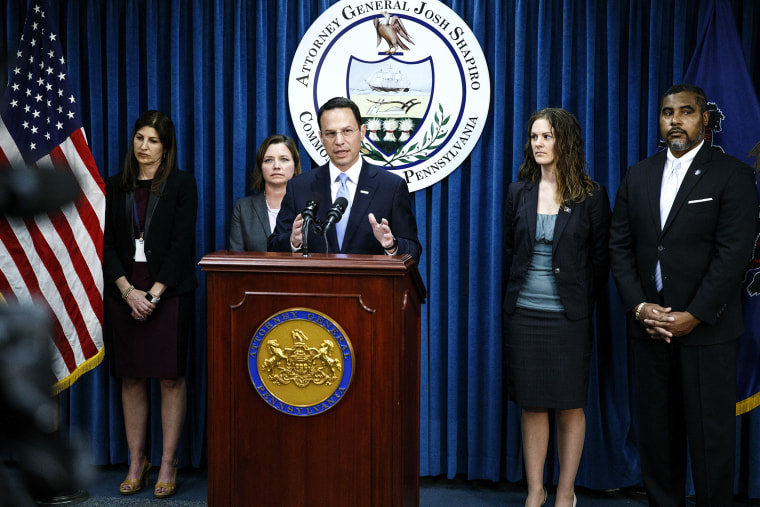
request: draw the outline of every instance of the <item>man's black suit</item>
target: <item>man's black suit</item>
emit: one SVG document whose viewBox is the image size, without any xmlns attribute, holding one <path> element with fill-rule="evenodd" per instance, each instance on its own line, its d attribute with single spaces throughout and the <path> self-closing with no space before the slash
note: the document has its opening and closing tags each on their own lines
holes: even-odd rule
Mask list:
<svg viewBox="0 0 760 507">
<path fill-rule="evenodd" d="M 752 252 L 758 206 L 758 198 L 752 169 L 736 159 L 718 152 L 705 143 L 695 157 L 679 189 L 664 228 L 660 227 L 660 188 L 667 153 L 662 152 L 631 166 L 619 188 L 613 213 L 610 237 L 612 271 L 624 308 L 631 310 L 644 302 L 661 304 L 675 312 L 688 312 L 701 321 L 691 332 L 668 343 L 650 338 L 643 325 L 628 311 L 628 329 L 638 402 L 642 474 L 651 505 L 672 506 L 684 505 L 686 437 L 688 441 L 698 505 L 732 505 L 735 434 L 734 408 L 735 398 L 735 343 L 742 330 L 740 286 Z M 655 279 L 655 267 L 660 261 L 663 290 L 658 294 Z"/>
<path fill-rule="evenodd" d="M 326 235 L 330 253 L 368 254 L 383 255 L 384 250 L 374 235 L 367 216 L 372 212 L 379 223 L 384 217 L 398 243 L 398 254 L 409 253 L 417 263 L 422 249 L 417 234 L 417 227 L 406 182 L 399 177 L 364 161 L 362 166 L 345 233 L 342 249 L 338 248 L 337 236 L 333 226 Z M 268 251 L 291 251 L 290 237 L 293 223 L 297 215 L 305 208 L 306 204 L 315 193 L 322 197 L 316 217 L 319 222 L 324 222 L 332 203 L 329 166 L 327 164 L 297 176 L 288 181 L 274 233 L 268 238 Z M 308 239 L 308 251 L 325 253 L 325 241 L 311 230 Z"/>
</svg>

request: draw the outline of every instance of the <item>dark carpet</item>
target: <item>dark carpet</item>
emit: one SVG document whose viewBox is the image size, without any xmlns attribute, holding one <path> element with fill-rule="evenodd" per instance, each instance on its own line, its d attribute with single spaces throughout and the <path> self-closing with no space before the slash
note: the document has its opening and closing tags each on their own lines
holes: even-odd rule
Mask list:
<svg viewBox="0 0 760 507">
<path fill-rule="evenodd" d="M 89 498 L 78 505 L 83 507 L 130 506 L 198 507 L 207 505 L 207 482 L 205 470 L 181 469 L 179 473 L 177 494 L 168 499 L 157 499 L 153 497 L 152 489 L 156 479 L 157 470 L 150 473 L 150 485 L 135 495 L 123 496 L 118 492 L 119 485 L 126 475 L 127 467 L 123 466 L 94 467 L 90 483 L 86 489 Z M 511 506 L 524 506 L 526 491 L 523 485 L 504 482 L 495 483 L 490 481 L 469 481 L 458 478 L 450 481 L 444 477 L 433 478 L 423 477 L 420 481 L 420 506 L 460 506 L 464 507 Z M 578 507 L 602 507 L 647 506 L 645 496 L 635 490 L 620 490 L 612 492 L 597 492 L 577 488 Z M 554 498 L 550 491 L 547 507 L 553 506 Z"/>
<path fill-rule="evenodd" d="M 123 496 L 118 492 L 119 485 L 126 475 L 127 469 L 126 465 L 102 467 L 93 467 L 85 492 L 87 499 L 75 504 L 84 507 L 156 506 L 171 507 L 207 507 L 207 475 L 205 470 L 186 468 L 179 471 L 177 494 L 167 499 L 156 499 L 153 495 L 153 488 L 157 475 L 157 469 L 151 472 L 149 485 L 135 495 Z M 524 485 L 505 482 L 496 483 L 482 480 L 468 481 L 462 478 L 453 479 L 424 477 L 420 481 L 420 506 L 427 507 L 464 507 L 511 506 L 520 507 L 524 505 L 526 490 Z M 646 497 L 639 488 L 632 488 L 609 491 L 594 491 L 578 487 L 576 491 L 578 499 L 577 507 L 616 507 L 648 505 Z M 554 507 L 554 489 L 549 485 L 549 496 L 546 507 Z M 757 505 L 757 502 L 737 500 L 735 505 Z M 687 506 L 694 505 L 694 501 L 687 501 Z M 42 503 L 41 505 L 66 505 Z"/>
</svg>

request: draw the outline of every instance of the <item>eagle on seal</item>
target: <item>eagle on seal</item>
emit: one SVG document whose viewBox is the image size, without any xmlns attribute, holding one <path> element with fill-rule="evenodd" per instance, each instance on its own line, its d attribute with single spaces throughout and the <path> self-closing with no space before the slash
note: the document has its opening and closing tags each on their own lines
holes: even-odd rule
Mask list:
<svg viewBox="0 0 760 507">
<path fill-rule="evenodd" d="M 406 30 L 400 18 L 395 15 L 392 16 L 388 13 L 384 11 L 381 17 L 375 18 L 373 21 L 377 34 L 377 46 L 380 46 L 382 39 L 386 41 L 389 47 L 385 54 L 395 54 L 399 47 L 405 50 L 411 50 L 404 42 L 404 40 L 413 45 L 411 37 Z"/>
</svg>

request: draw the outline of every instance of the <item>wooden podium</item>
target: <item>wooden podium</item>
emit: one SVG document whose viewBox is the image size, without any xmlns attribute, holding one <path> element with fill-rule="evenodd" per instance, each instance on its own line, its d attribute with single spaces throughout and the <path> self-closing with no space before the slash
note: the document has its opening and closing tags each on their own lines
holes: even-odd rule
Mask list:
<svg viewBox="0 0 760 507">
<path fill-rule="evenodd" d="M 323 254 L 247 253 L 221 251 L 204 256 L 200 263 L 207 276 L 208 326 L 208 399 L 209 421 L 208 497 L 210 506 L 386 506 L 419 505 L 419 405 L 420 307 L 425 297 L 424 286 L 411 256 L 327 255 Z M 265 398 L 255 386 L 249 363 L 254 347 L 273 316 L 291 309 L 304 309 L 311 315 L 324 315 L 340 327 L 353 348 L 353 373 L 348 387 L 335 404 L 321 404 L 313 415 L 291 415 L 282 411 L 282 404 Z"/>
</svg>

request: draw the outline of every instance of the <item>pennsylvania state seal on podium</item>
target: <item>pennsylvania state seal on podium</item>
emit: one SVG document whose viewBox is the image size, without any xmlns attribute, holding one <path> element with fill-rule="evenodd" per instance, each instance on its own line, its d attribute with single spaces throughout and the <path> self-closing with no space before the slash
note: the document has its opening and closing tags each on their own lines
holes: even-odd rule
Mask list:
<svg viewBox="0 0 760 507">
<path fill-rule="evenodd" d="M 349 387 L 354 371 L 354 352 L 350 340 L 339 324 L 323 313 L 305 308 L 290 308 L 274 314 L 266 319 L 253 335 L 249 348 L 248 367 L 253 386 L 265 402 L 282 413 L 295 416 L 313 416 L 329 410 L 342 399 Z"/>
</svg>

